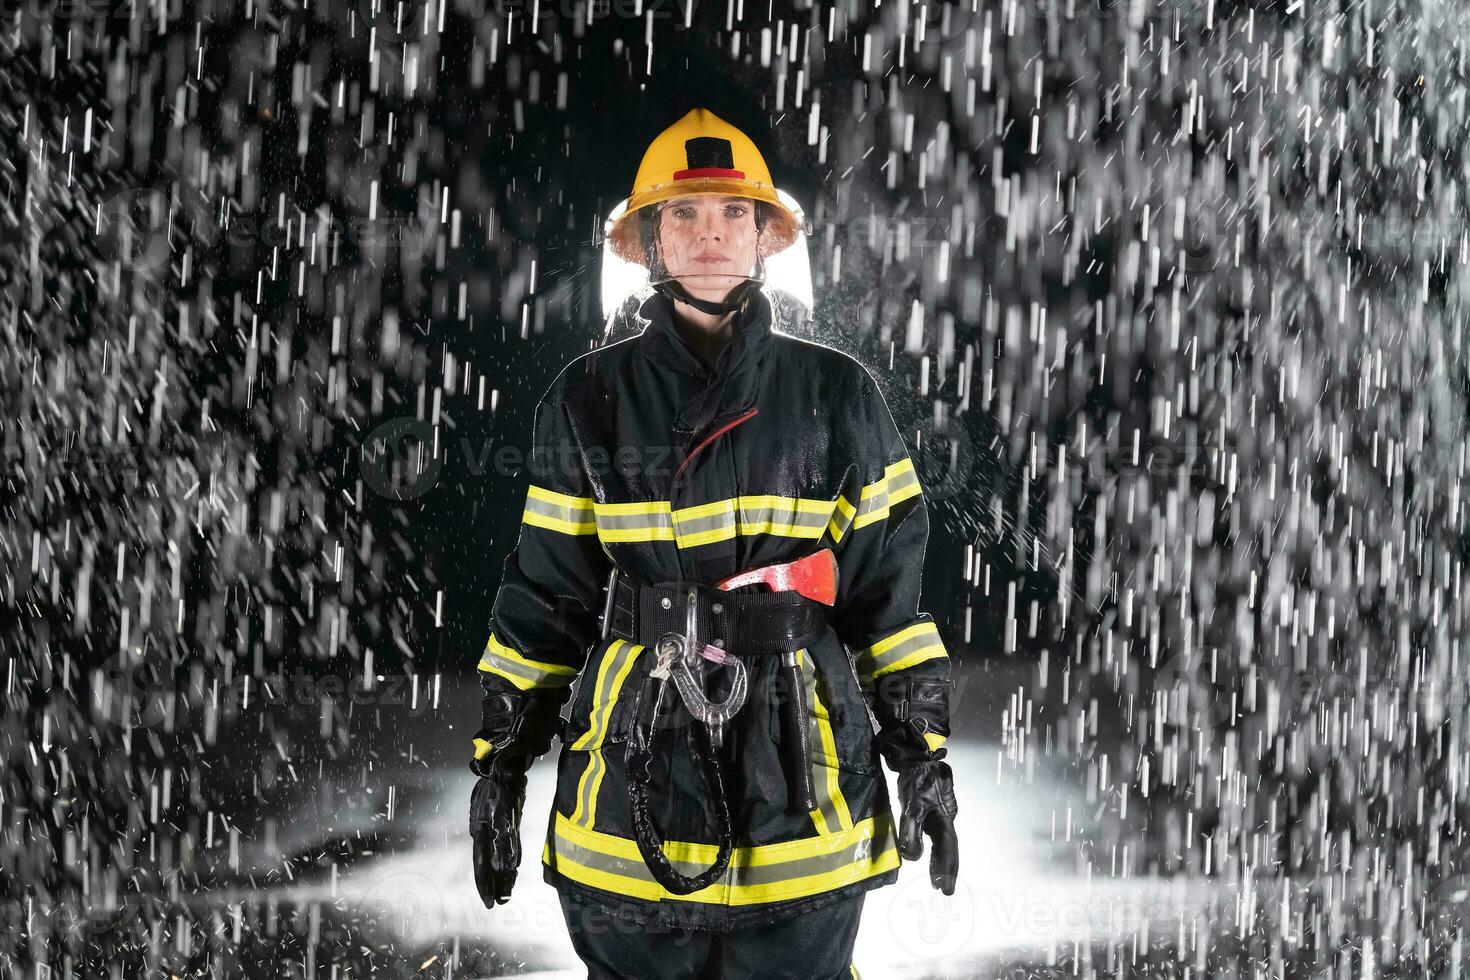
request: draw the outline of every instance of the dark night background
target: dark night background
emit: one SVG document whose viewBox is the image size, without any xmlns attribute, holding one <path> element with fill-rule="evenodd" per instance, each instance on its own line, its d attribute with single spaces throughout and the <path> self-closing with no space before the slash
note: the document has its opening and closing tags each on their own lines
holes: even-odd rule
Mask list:
<svg viewBox="0 0 1470 980">
<path fill-rule="evenodd" d="M 0 975 L 31 976 L 577 976 L 537 864 L 548 790 L 532 785 L 518 903 L 490 914 L 468 886 L 466 747 L 477 722 L 475 671 L 504 557 L 515 541 L 527 477 L 496 454 L 527 448 L 531 407 L 566 361 L 607 338 L 599 296 L 600 229 L 652 137 L 696 105 L 749 133 L 809 217 L 814 316 L 782 328 L 849 351 L 872 366 L 918 464 L 932 513 L 924 595 L 958 667 L 954 755 L 966 865 L 955 901 L 937 901 L 914 866 L 869 901 L 856 960 L 865 977 L 1461 977 L 1467 739 L 1464 599 L 1467 367 L 1465 18 L 1453 3 L 1033 0 L 827 3 L 352 2 L 0 0 L 0 373 L 3 396 L 0 861 Z"/>
</svg>

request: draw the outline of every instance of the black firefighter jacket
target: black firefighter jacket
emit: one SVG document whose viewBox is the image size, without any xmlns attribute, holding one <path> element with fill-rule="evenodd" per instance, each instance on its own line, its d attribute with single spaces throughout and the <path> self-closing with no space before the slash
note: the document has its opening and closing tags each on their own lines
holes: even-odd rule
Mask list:
<svg viewBox="0 0 1470 980">
<path fill-rule="evenodd" d="M 506 561 L 479 670 L 484 685 L 522 691 L 564 688 L 579 678 L 565 729 L 542 863 L 547 882 L 627 918 L 726 931 L 800 912 L 895 880 L 901 858 L 869 709 L 875 679 L 901 671 L 949 681 L 949 657 L 931 616 L 917 610 L 929 519 L 916 472 L 879 389 L 864 366 L 844 353 L 773 330 L 771 301 L 759 290 L 735 321 L 733 336 L 710 373 L 676 332 L 669 300 L 656 293 L 640 306 L 644 332 L 580 356 L 561 373 L 536 408 L 528 493 L 517 545 Z M 630 819 L 623 756 L 634 694 L 655 662 L 654 651 L 599 632 L 605 584 L 613 563 L 641 584 L 693 581 L 707 585 L 749 568 L 796 559 L 831 546 L 839 564 L 838 596 L 822 638 L 799 653 L 806 680 L 811 770 L 817 808 L 804 815 L 788 813 L 775 682 L 778 657 L 749 657 L 749 699 L 726 729 L 726 785 L 737 845 L 723 879 L 688 896 L 673 895 L 658 884 L 640 857 Z M 707 786 L 678 741 L 655 764 L 651 806 L 672 863 L 689 875 L 712 864 L 717 850 Z M 938 750 L 944 736 L 927 733 L 928 750 Z"/>
</svg>

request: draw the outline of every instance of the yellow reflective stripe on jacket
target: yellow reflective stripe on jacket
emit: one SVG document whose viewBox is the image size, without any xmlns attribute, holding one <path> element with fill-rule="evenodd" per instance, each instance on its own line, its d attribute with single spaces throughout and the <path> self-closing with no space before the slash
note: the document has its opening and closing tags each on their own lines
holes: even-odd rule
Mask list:
<svg viewBox="0 0 1470 980">
<path fill-rule="evenodd" d="M 731 905 L 750 905 L 793 899 L 826 892 L 897 868 L 900 863 L 891 816 L 885 813 L 871 817 L 840 833 L 760 846 L 735 847 L 725 879 L 688 895 L 674 895 L 659 885 L 644 863 L 635 841 L 577 826 L 558 811 L 543 854 L 543 862 L 564 876 L 582 884 L 644 900 L 669 900 Z M 714 861 L 718 848 L 711 844 L 669 841 L 662 846 L 671 863 L 684 874 L 697 874 Z"/>
<path fill-rule="evenodd" d="M 843 537 L 851 527 L 858 510 L 844 496 L 840 495 L 836 499 L 834 509 L 828 525 L 828 532 L 834 542 L 840 543 Z"/>
<path fill-rule="evenodd" d="M 606 769 L 602 748 L 608 730 L 611 714 L 627 676 L 638 656 L 645 648 L 618 638 L 603 653 L 596 677 L 589 728 L 568 747 L 574 750 L 588 750 L 587 764 L 578 784 L 576 806 L 571 820 L 578 825 L 591 827 L 595 821 L 597 799 Z"/>
<path fill-rule="evenodd" d="M 570 535 L 594 534 L 597 530 L 593 507 L 594 498 L 570 496 L 534 485 L 529 486 L 522 520 L 524 524 L 540 527 Z"/>
<path fill-rule="evenodd" d="M 691 548 L 744 535 L 766 534 L 801 539 L 820 539 L 828 528 L 834 509 L 839 506 L 837 501 L 772 495 L 744 495 L 673 510 L 667 501 L 593 504 L 598 534 L 606 543 L 634 543 L 671 540 L 680 548 Z"/>
<path fill-rule="evenodd" d="M 840 788 L 836 744 L 829 713 L 817 687 L 815 661 L 804 647 L 796 653 L 801 670 L 808 713 L 810 756 L 808 760 L 816 808 L 809 812 L 818 834 L 823 836 L 852 829 L 853 823 L 849 808 Z"/>
<path fill-rule="evenodd" d="M 606 770 L 606 763 L 601 746 L 588 750 L 587 764 L 579 781 L 577 791 L 577 803 L 571 819 L 578 825 L 590 828 L 593 824 L 596 816 L 596 801 Z"/>
<path fill-rule="evenodd" d="M 834 501 L 766 495 L 743 495 L 674 511 L 672 515 L 678 546 L 684 548 L 725 540 L 741 535 L 767 534 L 804 539 L 819 539 L 824 532 L 834 506 Z"/>
<path fill-rule="evenodd" d="M 612 710 L 616 704 L 625 680 L 639 654 L 646 648 L 642 645 L 632 644 L 620 637 L 611 642 L 601 656 L 597 672 L 587 731 L 581 734 L 569 747 L 574 750 L 595 748 L 601 745 L 607 733 Z"/>
<path fill-rule="evenodd" d="M 906 457 L 885 468 L 884 475 L 875 481 L 862 487 L 859 493 L 859 503 L 855 506 L 842 494 L 836 498 L 834 510 L 827 529 L 834 541 L 839 543 L 847 532 L 887 518 L 893 505 L 922 491 L 911 458 Z"/>
<path fill-rule="evenodd" d="M 669 501 L 652 501 L 625 503 L 599 503 L 594 505 L 595 517 L 599 536 L 605 543 L 631 543 L 670 540 L 675 540 Z"/>
<path fill-rule="evenodd" d="M 936 626 L 932 621 L 921 621 L 902 629 L 857 652 L 856 665 L 860 676 L 876 678 L 891 672 L 905 669 L 927 660 L 948 656 Z"/>
<path fill-rule="evenodd" d="M 920 486 L 911 457 L 906 457 L 886 467 L 883 477 L 862 489 L 853 528 L 860 528 L 875 521 L 886 519 L 892 506 L 908 498 L 920 493 Z"/>
<path fill-rule="evenodd" d="M 500 641 L 492 631 L 477 669 L 503 677 L 522 690 L 562 687 L 570 684 L 578 672 L 577 668 L 566 665 L 532 660 Z"/>
</svg>

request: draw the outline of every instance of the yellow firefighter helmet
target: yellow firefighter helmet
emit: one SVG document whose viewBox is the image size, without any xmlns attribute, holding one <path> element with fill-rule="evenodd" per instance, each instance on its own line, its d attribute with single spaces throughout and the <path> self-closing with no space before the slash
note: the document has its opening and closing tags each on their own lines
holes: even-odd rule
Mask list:
<svg viewBox="0 0 1470 980">
<path fill-rule="evenodd" d="M 604 224 L 603 309 L 613 309 L 633 291 L 650 284 L 661 291 L 670 287 L 683 299 L 712 311 L 721 306 L 689 299 L 660 263 L 654 244 L 659 205 L 673 199 L 702 194 L 741 196 L 755 200 L 759 237 L 755 271 L 742 286 L 757 287 L 774 285 L 811 307 L 810 273 L 806 253 L 807 219 L 794 197 L 775 186 L 763 156 L 748 135 L 705 108 L 694 108 L 652 140 L 642 159 L 629 196 L 615 206 Z M 746 290 L 737 288 L 732 299 Z"/>
<path fill-rule="evenodd" d="M 768 258 L 789 248 L 805 230 L 805 220 L 794 198 L 775 187 L 764 158 L 748 136 L 707 109 L 695 108 L 661 133 L 648 147 L 641 161 L 630 196 L 615 208 L 604 229 L 616 255 L 626 261 L 646 266 L 648 257 L 638 218 L 643 209 L 674 198 L 697 194 L 718 194 L 748 197 L 769 205 L 762 233 L 761 256 Z"/>
</svg>

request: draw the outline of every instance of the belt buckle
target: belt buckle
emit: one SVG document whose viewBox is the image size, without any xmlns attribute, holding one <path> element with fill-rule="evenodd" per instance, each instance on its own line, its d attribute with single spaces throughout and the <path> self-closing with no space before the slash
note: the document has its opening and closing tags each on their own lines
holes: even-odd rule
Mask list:
<svg viewBox="0 0 1470 980">
<path fill-rule="evenodd" d="M 657 642 L 655 651 L 657 659 L 656 666 L 649 672 L 652 677 L 664 680 L 669 678 L 676 665 L 682 663 L 685 644 L 684 636 L 675 632 L 670 632 L 662 635 Z"/>
<path fill-rule="evenodd" d="M 650 675 L 660 679 L 668 679 L 677 667 L 692 667 L 690 654 L 697 643 L 697 589 L 692 587 L 687 590 L 686 621 L 684 633 L 669 631 L 660 636 L 655 645 L 657 662 Z"/>
</svg>

